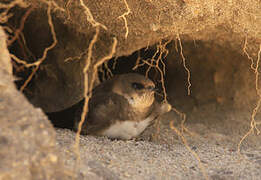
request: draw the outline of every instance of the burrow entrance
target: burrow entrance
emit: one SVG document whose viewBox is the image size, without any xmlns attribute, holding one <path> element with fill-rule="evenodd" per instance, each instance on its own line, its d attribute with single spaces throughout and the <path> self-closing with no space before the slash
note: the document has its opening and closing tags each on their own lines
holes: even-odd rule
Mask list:
<svg viewBox="0 0 261 180">
<path fill-rule="evenodd" d="M 164 85 L 166 89 L 167 99 L 177 110 L 186 114 L 186 123 L 191 130 L 196 133 L 204 136 L 209 135 L 214 139 L 219 138 L 216 136 L 224 136 L 225 139 L 229 139 L 235 143 L 248 131 L 250 124 L 252 110 L 256 106 L 257 98 L 255 87 L 255 75 L 248 58 L 241 53 L 238 49 L 233 49 L 227 45 L 221 46 L 214 43 L 216 42 L 192 41 L 186 41 L 182 42 L 182 52 L 176 41 L 169 41 L 166 45 L 166 50 L 163 54 L 158 67 L 164 72 Z M 102 82 L 114 75 L 131 72 L 135 72 L 148 75 L 155 83 L 159 90 L 159 101 L 164 98 L 160 71 L 153 67 L 148 71 L 149 66 L 145 64 L 142 66 L 134 66 L 138 63 L 142 65 L 142 61 L 146 61 L 152 58 L 157 59 L 160 54 L 157 45 L 145 48 L 135 52 L 132 55 L 114 58 L 110 60 L 100 68 L 99 75 L 99 80 Z M 77 104 L 58 112 L 47 113 L 48 117 L 55 127 L 72 129 L 73 125 L 74 114 Z M 172 112 L 161 120 L 161 131 L 165 132 L 168 127 L 169 121 L 173 120 L 181 122 L 178 115 Z M 251 145 L 256 145 L 259 143 L 253 135 L 252 141 L 249 141 Z M 255 116 L 258 120 L 259 115 Z"/>
</svg>

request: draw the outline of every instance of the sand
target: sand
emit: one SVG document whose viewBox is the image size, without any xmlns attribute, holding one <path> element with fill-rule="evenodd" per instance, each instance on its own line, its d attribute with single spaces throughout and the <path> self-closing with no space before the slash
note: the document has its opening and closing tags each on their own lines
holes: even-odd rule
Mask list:
<svg viewBox="0 0 261 180">
<path fill-rule="evenodd" d="M 186 148 L 177 134 L 168 128 L 167 123 L 161 125 L 161 133 L 157 141 L 150 141 L 147 135 L 143 135 L 143 137 L 136 140 L 123 141 L 121 140 L 111 140 L 105 137 L 80 136 L 80 162 L 78 168 L 78 175 L 77 179 L 166 179 L 242 179 L 261 179 L 261 148 L 260 143 L 247 143 L 243 143 L 241 150 L 241 156 L 237 151 L 237 140 L 240 136 L 235 134 L 238 131 L 229 131 L 229 133 L 217 131 L 223 127 L 221 126 L 214 131 L 211 128 L 211 127 L 202 122 L 194 123 L 188 122 L 186 127 L 190 129 L 193 135 L 185 134 L 187 140 L 190 148 L 197 154 L 201 161 L 201 164 L 196 157 Z M 57 129 L 57 144 L 61 154 L 64 158 L 66 166 L 70 169 L 74 167 L 76 156 L 72 150 L 74 144 L 75 132 L 65 129 Z M 222 123 L 224 127 L 230 128 L 226 123 Z M 240 114 L 240 117 L 246 117 L 246 114 Z M 166 115 L 165 120 L 169 118 L 170 115 Z M 252 142 L 250 137 L 249 142 Z"/>
</svg>

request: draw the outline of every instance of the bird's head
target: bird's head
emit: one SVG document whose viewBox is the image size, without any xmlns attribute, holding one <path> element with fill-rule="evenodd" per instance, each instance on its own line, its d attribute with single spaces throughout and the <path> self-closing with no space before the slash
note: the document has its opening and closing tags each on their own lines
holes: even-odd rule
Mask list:
<svg viewBox="0 0 261 180">
<path fill-rule="evenodd" d="M 130 73 L 128 74 L 118 75 L 113 87 L 113 92 L 120 95 L 124 96 L 132 107 L 135 108 L 142 110 L 142 109 L 150 107 L 153 104 L 154 100 L 155 85 L 154 84 L 151 80 L 142 75 L 134 73 Z"/>
</svg>

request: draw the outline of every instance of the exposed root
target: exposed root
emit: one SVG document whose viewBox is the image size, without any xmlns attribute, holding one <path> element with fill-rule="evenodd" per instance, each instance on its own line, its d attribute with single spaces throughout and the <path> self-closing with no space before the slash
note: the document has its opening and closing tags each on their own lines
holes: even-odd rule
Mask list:
<svg viewBox="0 0 261 180">
<path fill-rule="evenodd" d="M 14 61 L 19 64 L 21 64 L 23 65 L 19 68 L 30 67 L 35 65 L 33 63 L 29 63 L 25 60 L 23 60 L 26 59 L 28 59 L 28 57 L 26 53 L 27 53 L 32 57 L 35 62 L 37 58 L 34 55 L 27 46 L 27 44 L 24 36 L 22 32 L 21 32 L 17 40 L 23 52 L 23 57 L 25 58 L 23 59 L 20 58 L 19 58 L 13 54 L 10 53 L 10 55 L 13 61 Z"/>
<path fill-rule="evenodd" d="M 21 59 L 14 55 L 15 54 L 10 53 L 10 57 L 13 58 L 11 59 L 20 64 L 23 64 L 25 66 L 32 65 L 30 64 L 29 64 L 24 60 Z"/>
<path fill-rule="evenodd" d="M 75 153 L 77 157 L 75 169 L 77 169 L 77 165 L 79 164 L 80 156 L 79 146 L 80 138 L 80 133 L 85 119 L 88 111 L 88 107 L 89 99 L 88 92 L 89 88 L 88 83 L 89 79 L 88 78 L 88 71 L 91 63 L 92 51 L 93 47 L 96 42 L 97 41 L 100 29 L 100 25 L 96 27 L 96 32 L 93 38 L 90 43 L 88 48 L 88 52 L 87 57 L 85 61 L 85 66 L 83 70 L 84 76 L 84 97 L 85 99 L 80 122 L 79 121 L 77 132 L 75 138 L 75 142 L 74 146 L 75 150 Z"/>
<path fill-rule="evenodd" d="M 186 128 L 187 129 L 184 125 L 184 124 L 186 120 L 186 114 L 181 112 L 175 108 L 173 106 L 172 109 L 175 113 L 179 115 L 182 120 L 181 126 L 182 130 L 182 134 Z"/>
<path fill-rule="evenodd" d="M 65 62 L 67 62 L 75 60 L 81 60 L 84 54 L 85 56 L 86 52 L 82 52 L 79 56 L 71 57 L 66 58 L 64 61 Z"/>
<path fill-rule="evenodd" d="M 68 1 L 65 6 L 67 10 L 67 12 L 69 11 L 69 7 L 72 2 L 72 0 L 68 0 Z M 70 13 L 68 13 L 68 14 L 69 14 Z"/>
<path fill-rule="evenodd" d="M 112 48 L 110 54 L 104 57 L 99 60 L 94 64 L 93 71 L 91 79 L 90 87 L 89 91 L 90 89 L 90 96 L 92 91 L 91 90 L 93 89 L 93 85 L 95 80 L 95 76 L 97 75 L 98 67 L 99 67 L 104 63 L 110 59 L 112 58 L 116 51 L 117 42 L 118 42 L 116 37 L 114 37 L 113 40 Z"/>
<path fill-rule="evenodd" d="M 206 180 L 207 178 L 208 180 L 208 177 L 206 173 L 204 165 L 202 163 L 198 154 L 190 148 L 185 137 L 183 135 L 184 132 L 187 132 L 189 135 L 194 137 L 195 135 L 195 134 L 187 129 L 184 124 L 185 124 L 186 118 L 186 114 L 181 112 L 175 108 L 173 107 L 172 106 L 172 110 L 179 115 L 182 120 L 181 125 L 181 131 L 180 131 L 176 128 L 174 127 L 174 123 L 172 120 L 170 123 L 170 128 L 176 132 L 178 136 L 182 139 L 183 143 L 189 152 L 191 152 L 198 161 L 199 163 L 200 168 L 202 173 Z"/>
<path fill-rule="evenodd" d="M 27 8 L 28 6 L 29 5 L 22 0 L 13 0 L 15 1 L 11 1 L 10 3 L 1 3 L 0 1 L 0 10 L 3 10 L 1 11 L 0 12 L 0 23 L 4 23 L 3 24 L 7 22 L 8 22 L 8 20 L 11 16 L 12 18 L 12 14 L 8 12 L 14 7 L 17 6 L 24 8 Z"/>
<path fill-rule="evenodd" d="M 124 13 L 120 16 L 117 18 L 122 18 L 124 21 L 126 31 L 125 35 L 125 39 L 127 39 L 129 31 L 128 26 L 127 20 L 126 17 L 128 15 L 132 12 L 131 11 L 127 2 L 127 0 L 123 0 L 125 5 L 127 9 L 127 12 Z"/>
<path fill-rule="evenodd" d="M 37 58 L 34 55 L 27 46 L 27 45 L 23 32 L 20 32 L 18 38 L 17 37 L 17 42 L 22 52 L 23 58 L 24 59 L 29 59 L 28 56 L 29 54 L 33 59 L 35 62 Z M 27 62 L 18 58 L 14 55 L 13 56 L 13 60 L 16 61 L 15 58 L 19 60 L 18 61 L 20 60 L 20 64 L 23 64 L 19 66 L 15 64 L 17 63 L 19 64 L 17 61 L 16 63 L 14 62 L 12 60 L 13 65 L 17 67 L 19 68 L 17 69 L 21 69 L 17 71 L 23 70 L 21 71 L 24 71 L 25 67 L 24 64 L 28 64 L 26 63 Z M 11 34 L 15 31 L 15 27 L 14 29 L 10 24 L 8 28 L 6 25 L 6 30 L 9 29 L 11 29 L 7 31 Z"/>
<path fill-rule="evenodd" d="M 73 0 L 68 0 L 66 4 L 65 3 L 66 14 L 68 15 L 67 19 L 70 20 L 71 18 L 69 7 L 71 5 L 72 1 Z"/>
<path fill-rule="evenodd" d="M 26 62 L 25 66 L 28 67 L 35 66 L 35 67 L 30 75 L 22 86 L 21 85 L 20 91 L 23 91 L 24 89 L 28 84 L 31 80 L 34 75 L 39 68 L 39 67 L 46 58 L 48 51 L 54 48 L 56 45 L 58 41 L 57 40 L 55 31 L 54 26 L 52 21 L 51 12 L 51 5 L 49 2 L 48 4 L 47 14 L 48 18 L 48 23 L 50 27 L 51 32 L 53 40 L 53 43 L 48 47 L 44 49 L 43 56 L 35 62 L 31 64 L 27 64 Z"/>
<path fill-rule="evenodd" d="M 20 26 L 14 33 L 14 35 L 11 40 L 8 40 L 8 46 L 11 44 L 18 38 L 24 27 L 24 24 L 26 20 L 34 8 L 34 6 L 31 6 L 26 12 L 23 17 L 22 17 Z"/>
<path fill-rule="evenodd" d="M 167 95 L 166 91 L 164 78 L 165 74 L 165 64 L 163 60 L 168 54 L 169 53 L 167 49 L 166 50 L 167 43 L 168 45 L 171 41 L 171 39 L 169 39 L 169 40 L 162 44 L 162 42 L 161 42 L 157 45 L 157 49 L 153 56 L 151 58 L 144 60 L 141 59 L 139 55 L 137 59 L 135 65 L 132 69 L 134 70 L 145 65 L 148 65 L 145 76 L 148 77 L 150 72 L 152 68 L 155 68 L 160 74 L 161 88 L 162 86 L 164 97 L 164 101 L 167 101 Z"/>
<path fill-rule="evenodd" d="M 180 49 L 180 54 L 182 58 L 183 64 L 184 69 L 187 71 L 187 84 L 188 82 L 187 90 L 189 96 L 191 93 L 191 89 L 190 91 L 191 85 L 190 79 L 191 77 L 190 72 L 186 65 L 186 60 L 183 54 L 183 50 L 181 40 L 179 34 L 177 34 L 177 38 L 179 43 Z"/>
<path fill-rule="evenodd" d="M 83 0 L 80 0 L 80 3 L 84 10 L 88 22 L 94 27 L 95 27 L 96 31 L 89 45 L 88 50 L 87 57 L 85 61 L 85 66 L 83 70 L 84 78 L 84 104 L 81 116 L 81 119 L 78 125 L 77 134 L 76 132 L 75 138 L 74 151 L 77 157 L 75 165 L 75 171 L 76 171 L 80 161 L 80 153 L 79 149 L 80 137 L 81 130 L 87 114 L 88 112 L 88 108 L 89 100 L 92 94 L 91 93 L 94 81 L 94 72 L 92 72 L 92 76 L 89 81 L 89 80 L 88 74 L 90 69 L 91 64 L 92 52 L 94 44 L 97 42 L 98 37 L 100 30 L 100 28 L 107 30 L 106 26 L 94 20 L 93 16 L 91 12 L 88 7 L 84 4 Z M 94 65 L 97 69 L 93 71 L 97 71 L 98 67 Z M 102 60 L 99 60 L 96 64 L 100 62 Z M 88 83 L 89 83 L 90 81 L 90 87 Z M 69 5 L 68 3 L 67 6 Z"/>
<path fill-rule="evenodd" d="M 162 54 L 161 50 L 160 52 L 161 42 L 159 42 L 158 46 L 157 44 L 157 49 L 155 53 L 154 54 L 151 59 L 147 59 L 146 61 L 150 62 L 151 66 L 150 64 L 148 68 L 146 71 L 146 76 L 147 78 L 152 67 L 157 68 L 159 65 L 159 59 L 161 58 Z M 155 59 L 158 54 L 159 54 L 159 55 L 157 59 Z"/>
<path fill-rule="evenodd" d="M 261 54 L 261 45 L 260 43 L 259 51 L 258 52 L 256 66 L 255 70 L 256 80 L 255 84 L 256 86 L 256 90 L 259 97 L 261 98 L 261 93 L 258 82 L 259 80 L 259 74 L 258 69 L 259 71 L 259 65 L 261 57 L 260 58 Z"/>
<path fill-rule="evenodd" d="M 99 32 L 99 27 L 97 27 L 96 30 L 96 32 L 89 46 L 88 51 L 88 56 L 86 60 L 86 65 L 84 69 L 84 98 L 85 98 L 83 110 L 81 115 L 81 119 L 78 125 L 78 128 L 77 133 L 75 137 L 75 142 L 74 146 L 75 148 L 75 152 L 77 156 L 77 160 L 76 165 L 79 164 L 80 156 L 79 152 L 79 148 L 80 134 L 82 126 L 85 120 L 86 116 L 88 112 L 88 107 L 89 99 L 91 98 L 92 94 L 92 90 L 95 79 L 96 74 L 97 76 L 98 67 L 108 60 L 111 59 L 116 50 L 117 43 L 117 39 L 116 38 L 112 39 L 114 40 L 110 54 L 106 56 L 99 60 L 94 64 L 92 73 L 91 74 L 90 82 L 90 86 L 88 86 L 89 79 L 88 78 L 88 71 L 90 67 L 91 61 L 92 49 L 94 45 L 97 40 Z"/>
<path fill-rule="evenodd" d="M 255 86 L 257 94 L 259 99 L 258 99 L 256 107 L 253 110 L 251 116 L 250 128 L 248 132 L 243 136 L 238 144 L 238 146 L 237 151 L 239 155 L 240 153 L 241 146 L 244 140 L 251 134 L 256 132 L 257 135 L 261 134 L 260 133 L 260 131 L 257 126 L 261 124 L 261 122 L 257 122 L 255 118 L 257 113 L 260 108 L 261 104 L 261 89 L 259 87 L 259 82 L 258 84 L 259 78 L 259 65 L 261 57 L 261 43 L 260 45 L 257 57 L 256 67 L 254 68 L 255 76 Z M 251 68 L 253 68 L 253 62 L 252 60 Z M 244 47 L 246 47 L 246 43 L 245 43 Z"/>
<path fill-rule="evenodd" d="M 2 25 L 2 29 L 3 28 L 5 32 L 10 33 L 10 34 L 13 33 L 13 29 L 11 27 Z"/>
<path fill-rule="evenodd" d="M 9 12 L 9 10 L 17 5 L 21 7 L 26 8 L 28 5 L 23 1 L 25 0 L 15 0 L 13 1 L 9 2 L 11 3 L 0 3 L 0 9 L 7 9 Z"/>
<path fill-rule="evenodd" d="M 105 26 L 95 21 L 94 20 L 91 14 L 87 14 L 90 13 L 89 9 L 84 5 L 82 1 L 81 2 L 84 7 L 86 11 L 87 19 L 95 28 L 96 26 L 96 32 L 88 47 L 88 52 L 87 57 L 85 61 L 85 66 L 83 70 L 84 76 L 84 97 L 85 99 L 83 109 L 81 116 L 81 119 L 78 125 L 78 129 L 75 138 L 75 145 L 74 143 L 75 152 L 77 159 L 75 169 L 77 169 L 77 165 L 79 164 L 80 156 L 79 148 L 80 136 L 81 129 L 85 119 L 88 112 L 88 107 L 89 99 L 91 98 L 92 94 L 92 90 L 95 79 L 96 74 L 97 76 L 98 67 L 104 63 L 105 61 L 111 59 L 116 50 L 117 40 L 115 37 L 113 43 L 111 52 L 108 56 L 104 57 L 96 62 L 93 67 L 93 71 L 91 73 L 90 81 L 89 79 L 88 74 L 90 71 L 92 52 L 94 44 L 97 42 L 98 36 L 100 31 L 100 27 L 107 29 Z M 90 86 L 88 83 L 90 82 Z"/>
<path fill-rule="evenodd" d="M 251 66 L 250 66 L 252 70 L 254 70 L 255 72 L 254 62 L 253 58 L 248 54 L 247 49 L 247 35 L 245 38 L 243 49 L 243 51 L 247 57 L 251 62 Z"/>
<path fill-rule="evenodd" d="M 138 57 L 137 57 L 135 65 L 132 69 L 133 70 L 135 70 L 139 67 L 141 59 L 140 53 L 140 49 L 138 52 Z"/>
<path fill-rule="evenodd" d="M 59 10 L 60 11 L 65 12 L 67 11 L 63 8 L 59 6 L 58 5 L 55 1 L 50 1 L 50 2 L 53 6 L 53 11 Z M 44 2 L 46 3 L 45 0 Z"/>
<path fill-rule="evenodd" d="M 11 16 L 12 18 L 12 13 L 9 13 L 10 10 L 15 7 L 18 6 L 22 8 L 27 8 L 29 5 L 22 0 L 15 0 L 8 3 L 0 3 L 0 23 L 6 23 Z M 24 24 L 27 18 L 33 9 L 32 5 L 26 12 L 22 18 L 21 19 L 20 26 L 19 28 L 15 30 L 15 28 L 8 26 L 3 26 L 4 30 L 10 34 L 14 34 L 14 36 L 9 40 L 7 40 L 7 42 L 8 46 L 18 39 L 18 42 L 22 49 L 23 47 L 23 45 L 21 41 L 18 37 L 22 35 L 22 31 L 24 27 Z M 19 67 L 14 62 L 13 64 L 17 71 L 19 71 L 23 69 L 23 67 Z M 26 44 L 24 44 L 25 48 L 26 46 Z M 22 37 L 23 39 L 23 36 Z"/>
<path fill-rule="evenodd" d="M 112 69 L 116 69 L 116 68 L 118 57 L 117 56 L 112 60 L 114 61 L 112 67 Z"/>
<path fill-rule="evenodd" d="M 175 42 L 175 49 L 177 53 L 179 52 L 178 47 L 178 39 L 176 37 Z"/>
<path fill-rule="evenodd" d="M 108 62 L 105 62 L 104 65 L 104 69 L 105 67 L 107 77 L 111 78 L 112 76 L 113 78 L 113 74 L 111 70 L 108 66 Z"/>
<path fill-rule="evenodd" d="M 80 3 L 82 7 L 83 7 L 85 11 L 84 11 L 88 22 L 94 27 L 98 27 L 99 26 L 106 30 L 107 30 L 107 27 L 104 25 L 94 20 L 93 16 L 89 8 L 84 4 L 83 0 L 80 0 Z"/>
<path fill-rule="evenodd" d="M 169 52 L 167 48 L 166 47 L 172 40 L 173 39 L 169 39 L 169 40 L 162 44 L 162 42 L 159 42 L 159 44 L 157 44 L 157 49 L 152 58 L 147 59 L 145 60 L 141 59 L 140 54 L 138 54 L 138 57 L 136 61 L 135 65 L 132 69 L 134 70 L 145 65 L 149 66 L 148 67 L 145 75 L 147 77 L 149 76 L 149 72 L 154 68 L 158 73 L 159 71 L 160 77 L 161 86 L 163 93 L 163 101 L 166 102 L 167 102 L 167 95 L 166 90 L 164 77 L 166 72 L 166 67 L 164 62 L 163 59 L 165 59 Z M 158 118 L 155 123 L 156 131 L 154 135 L 153 136 L 155 140 L 159 134 L 160 130 L 160 123 Z"/>
<path fill-rule="evenodd" d="M 176 132 L 177 134 L 181 139 L 186 148 L 197 160 L 199 164 L 199 167 L 202 173 L 202 174 L 206 180 L 208 180 L 209 179 L 207 173 L 206 173 L 204 165 L 203 165 L 199 156 L 196 152 L 192 150 L 188 144 L 187 140 L 186 139 L 183 135 L 182 132 L 181 132 L 174 126 L 174 122 L 172 121 L 170 121 L 170 128 Z"/>
</svg>

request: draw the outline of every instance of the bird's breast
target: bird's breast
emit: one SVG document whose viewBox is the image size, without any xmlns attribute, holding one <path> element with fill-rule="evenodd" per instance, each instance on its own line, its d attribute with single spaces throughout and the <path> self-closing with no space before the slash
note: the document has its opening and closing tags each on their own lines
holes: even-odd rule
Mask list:
<svg viewBox="0 0 261 180">
<path fill-rule="evenodd" d="M 153 119 L 150 117 L 147 118 L 141 121 L 133 121 L 129 120 L 123 121 L 117 121 L 108 128 L 104 130 L 101 134 L 102 135 L 107 136 L 111 138 L 115 138 L 127 140 L 132 138 L 136 137 L 141 134 L 150 123 Z"/>
</svg>

